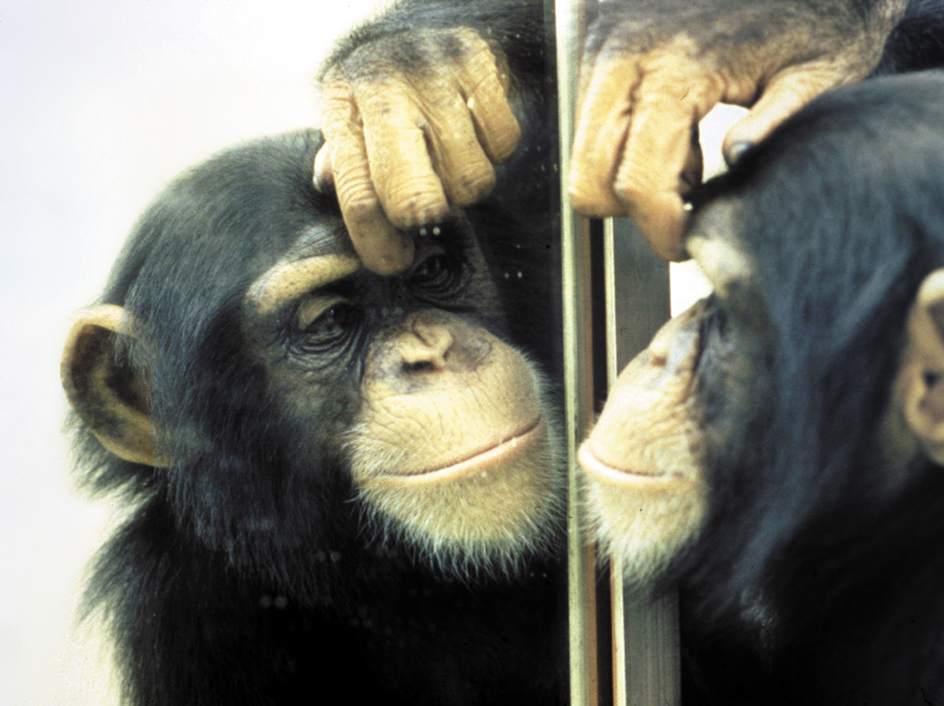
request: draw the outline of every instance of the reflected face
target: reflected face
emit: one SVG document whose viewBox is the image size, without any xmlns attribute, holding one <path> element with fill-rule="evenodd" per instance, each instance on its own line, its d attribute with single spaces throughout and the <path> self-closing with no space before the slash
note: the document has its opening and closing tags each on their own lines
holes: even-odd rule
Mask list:
<svg viewBox="0 0 944 706">
<path fill-rule="evenodd" d="M 706 472 L 708 455 L 713 447 L 723 446 L 738 433 L 731 421 L 744 419 L 755 399 L 758 370 L 763 353 L 761 320 L 749 293 L 751 270 L 733 236 L 734 207 L 721 203 L 703 212 L 687 241 L 687 248 L 713 285 L 713 293 L 667 323 L 644 350 L 621 372 L 596 425 L 578 453 L 585 475 L 590 513 L 602 544 L 622 556 L 628 579 L 645 583 L 666 569 L 673 559 L 697 538 L 707 514 L 710 493 Z"/>
</svg>

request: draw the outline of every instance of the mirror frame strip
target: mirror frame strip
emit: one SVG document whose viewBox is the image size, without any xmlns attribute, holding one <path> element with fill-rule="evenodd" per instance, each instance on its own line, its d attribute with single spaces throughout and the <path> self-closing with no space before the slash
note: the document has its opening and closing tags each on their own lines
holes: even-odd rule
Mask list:
<svg viewBox="0 0 944 706">
<path fill-rule="evenodd" d="M 614 554 L 610 559 L 613 677 L 613 699 L 616 706 L 627 704 L 658 704 L 662 706 L 678 706 L 681 702 L 678 603 L 676 590 L 657 597 L 635 594 L 624 585 L 622 561 Z M 647 344 L 671 314 L 669 266 L 650 251 L 643 238 L 628 218 L 603 220 L 603 236 L 607 388 L 612 388 L 619 373 Z"/>
<path fill-rule="evenodd" d="M 590 262 L 589 232 L 587 222 L 572 210 L 567 198 L 566 176 L 569 170 L 578 80 L 583 0 L 556 0 L 555 5 L 555 28 L 560 147 L 563 342 L 566 452 L 568 484 L 567 503 L 567 528 L 570 682 L 571 706 L 597 706 L 599 693 L 596 623 L 595 580 L 595 551 L 583 515 L 577 450 L 591 423 L 593 409 Z"/>
</svg>

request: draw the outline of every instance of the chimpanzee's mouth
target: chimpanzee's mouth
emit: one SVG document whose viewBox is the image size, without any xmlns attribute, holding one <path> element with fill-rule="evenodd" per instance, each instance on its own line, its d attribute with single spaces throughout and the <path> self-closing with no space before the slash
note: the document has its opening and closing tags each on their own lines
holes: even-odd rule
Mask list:
<svg viewBox="0 0 944 706">
<path fill-rule="evenodd" d="M 578 450 L 578 461 L 580 465 L 588 474 L 596 479 L 612 483 L 621 483 L 665 479 L 669 476 L 664 473 L 631 469 L 618 468 L 602 460 L 595 454 L 590 441 L 585 441 Z"/>
<path fill-rule="evenodd" d="M 477 450 L 459 460 L 448 462 L 446 465 L 410 474 L 385 474 L 384 477 L 390 480 L 396 478 L 398 484 L 439 484 L 477 476 L 487 477 L 491 470 L 499 472 L 518 456 L 529 452 L 542 440 L 547 438 L 548 431 L 542 416 L 538 416 L 534 421 L 503 437 L 500 441 L 485 448 Z"/>
</svg>

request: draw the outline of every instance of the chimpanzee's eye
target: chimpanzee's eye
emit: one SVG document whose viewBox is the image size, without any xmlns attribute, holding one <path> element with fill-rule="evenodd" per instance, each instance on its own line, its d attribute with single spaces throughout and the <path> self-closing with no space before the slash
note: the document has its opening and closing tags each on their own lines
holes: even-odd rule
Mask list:
<svg viewBox="0 0 944 706">
<path fill-rule="evenodd" d="M 296 315 L 297 331 L 304 336 L 308 346 L 325 347 L 333 345 L 344 339 L 355 330 L 360 320 L 360 313 L 357 307 L 348 299 L 334 295 L 313 296 L 306 299 L 299 305 Z"/>
<path fill-rule="evenodd" d="M 707 313 L 702 324 L 702 338 L 709 336 L 716 336 L 723 340 L 728 332 L 728 315 L 725 309 L 721 304 L 715 294 L 711 294 L 706 305 Z"/>
<path fill-rule="evenodd" d="M 729 329 L 728 314 L 714 293 L 708 297 L 704 305 L 704 312 L 700 324 L 698 341 L 697 368 L 702 369 L 714 359 L 725 354 L 726 349 L 730 347 L 726 341 Z"/>
<path fill-rule="evenodd" d="M 408 287 L 415 293 L 419 295 L 443 296 L 458 292 L 465 285 L 468 273 L 463 257 L 442 252 L 432 254 L 420 263 L 410 275 L 407 281 Z"/>
</svg>

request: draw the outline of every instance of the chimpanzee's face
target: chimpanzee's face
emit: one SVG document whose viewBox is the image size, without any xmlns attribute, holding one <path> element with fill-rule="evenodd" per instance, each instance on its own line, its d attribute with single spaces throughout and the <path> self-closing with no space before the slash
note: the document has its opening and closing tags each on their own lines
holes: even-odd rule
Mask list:
<svg viewBox="0 0 944 706">
<path fill-rule="evenodd" d="M 710 492 L 705 466 L 713 448 L 724 448 L 743 431 L 760 394 L 766 342 L 763 319 L 750 292 L 751 271 L 728 220 L 727 208 L 702 220 L 703 226 L 688 237 L 687 248 L 713 285 L 713 293 L 673 319 L 658 332 L 649 346 L 623 369 L 596 425 L 579 454 L 588 482 L 588 499 L 601 541 L 626 558 L 628 574 L 639 580 L 656 574 L 696 536 L 707 514 Z"/>
<path fill-rule="evenodd" d="M 310 448 L 340 460 L 348 467 L 362 498 L 375 514 L 433 553 L 464 548 L 472 554 L 510 557 L 539 540 L 534 528 L 548 524 L 558 486 L 554 447 L 539 374 L 523 354 L 503 342 L 501 307 L 480 250 L 470 230 L 459 221 L 449 221 L 418 237 L 413 267 L 401 276 L 383 277 L 366 270 L 352 252 L 344 227 L 334 221 L 307 230 L 247 291 L 244 307 L 246 332 L 276 394 L 290 410 L 290 417 L 310 426 Z"/>
</svg>

